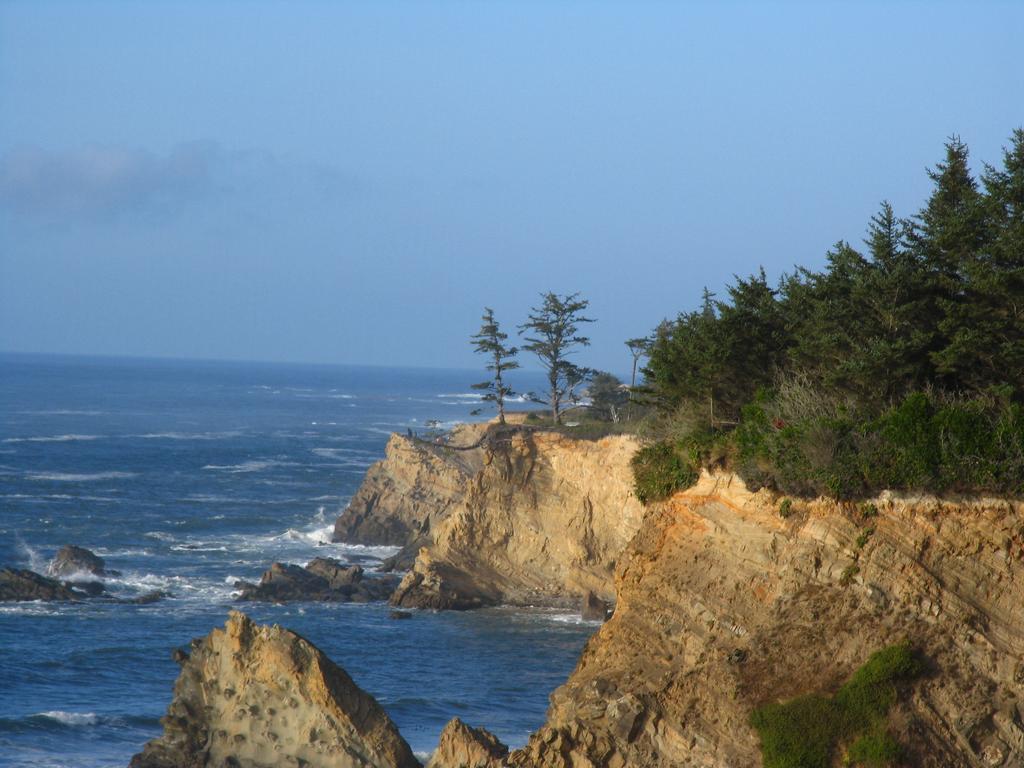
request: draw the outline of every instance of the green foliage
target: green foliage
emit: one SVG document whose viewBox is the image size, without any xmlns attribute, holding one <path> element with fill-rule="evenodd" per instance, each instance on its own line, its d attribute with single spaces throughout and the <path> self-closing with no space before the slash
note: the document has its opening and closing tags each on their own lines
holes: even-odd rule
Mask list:
<svg viewBox="0 0 1024 768">
<path fill-rule="evenodd" d="M 877 728 L 860 736 L 850 745 L 846 755 L 846 764 L 874 768 L 882 768 L 893 765 L 900 757 L 899 743 L 883 728 Z"/>
<path fill-rule="evenodd" d="M 587 391 L 591 404 L 588 410 L 594 418 L 603 421 L 619 422 L 622 417 L 625 407 L 629 400 L 629 392 L 617 377 L 607 372 L 595 371 L 591 378 Z"/>
<path fill-rule="evenodd" d="M 855 564 L 851 564 L 844 569 L 840 576 L 839 582 L 841 586 L 846 587 L 850 585 L 858 574 L 859 574 L 860 570 L 859 566 Z"/>
<path fill-rule="evenodd" d="M 688 432 L 711 431 L 719 454 L 734 460 L 734 467 L 752 486 L 772 486 L 785 493 L 855 498 L 882 489 L 1024 493 L 1024 230 L 1024 128 L 1013 132 L 1000 169 L 986 165 L 980 183 L 970 174 L 967 147 L 955 137 L 947 143 L 944 160 L 928 173 L 934 189 L 918 214 L 902 220 L 886 202 L 868 224 L 865 254 L 843 240 L 830 249 L 824 271 L 798 270 L 772 289 L 762 273 L 735 281 L 722 301 L 706 290 L 702 307 L 659 325 L 648 351 L 644 392 L 668 414 L 685 414 Z"/>
<path fill-rule="evenodd" d="M 631 460 L 634 477 L 634 489 L 639 500 L 644 504 L 667 498 L 677 490 L 687 487 L 696 481 L 698 473 L 690 464 L 685 461 L 671 444 L 663 441 L 650 444 L 638 450 Z"/>
<path fill-rule="evenodd" d="M 779 507 L 779 514 L 781 518 L 786 519 L 790 517 L 793 513 L 793 504 L 791 499 L 787 498 L 782 500 Z"/>
<path fill-rule="evenodd" d="M 491 308 L 485 308 L 481 328 L 471 339 L 475 351 L 486 356 L 487 362 L 486 369 L 491 372 L 491 378 L 484 382 L 473 384 L 472 388 L 486 391 L 481 400 L 488 402 L 495 402 L 497 409 L 500 423 L 505 424 L 504 402 L 505 398 L 515 394 L 504 378 L 505 373 L 518 368 L 519 364 L 514 359 L 518 352 L 517 348 L 505 345 L 508 335 L 502 332 Z"/>
<path fill-rule="evenodd" d="M 518 327 L 524 338 L 523 349 L 534 354 L 546 372 L 549 388 L 547 395 L 555 425 L 560 423 L 563 403 L 577 401 L 577 388 L 587 381 L 590 371 L 573 363 L 569 358 L 577 348 L 591 344 L 589 338 L 580 334 L 579 326 L 595 321 L 582 315 L 589 305 L 589 300 L 580 298 L 578 293 L 563 296 L 550 292 L 542 294 L 541 306 L 532 308 L 526 322 Z"/>
<path fill-rule="evenodd" d="M 865 546 L 875 532 L 874 526 L 863 529 L 856 541 L 856 548 L 861 550 Z"/>
<path fill-rule="evenodd" d="M 840 744 L 851 742 L 847 760 L 869 766 L 884 766 L 898 755 L 898 745 L 885 730 L 884 719 L 897 698 L 896 683 L 911 679 L 920 672 L 920 666 L 908 644 L 902 643 L 879 650 L 831 697 L 820 695 L 805 695 L 784 703 L 770 703 L 753 710 L 750 721 L 761 739 L 764 768 L 829 768 Z"/>
</svg>

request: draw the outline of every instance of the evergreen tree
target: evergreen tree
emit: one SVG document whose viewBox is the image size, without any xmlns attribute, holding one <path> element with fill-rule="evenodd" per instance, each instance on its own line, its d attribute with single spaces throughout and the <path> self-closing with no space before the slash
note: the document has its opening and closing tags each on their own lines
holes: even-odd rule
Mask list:
<svg viewBox="0 0 1024 768">
<path fill-rule="evenodd" d="M 588 386 L 587 393 L 591 401 L 589 412 L 598 419 L 606 421 L 619 422 L 622 410 L 629 400 L 629 393 L 618 378 L 612 374 L 601 371 L 595 371 L 592 376 Z"/>
<path fill-rule="evenodd" d="M 872 217 L 865 242 L 870 252 L 870 267 L 866 274 L 861 297 L 865 313 L 863 323 L 865 327 L 859 350 L 861 358 L 858 364 L 860 376 L 858 389 L 862 397 L 890 404 L 906 393 L 922 386 L 927 382 L 931 366 L 925 351 L 932 322 L 927 317 L 927 285 L 923 268 L 906 244 L 910 223 L 896 217 L 890 202 L 884 200 L 879 212 Z"/>
<path fill-rule="evenodd" d="M 632 358 L 632 369 L 630 385 L 630 391 L 634 390 L 636 386 L 636 374 L 639 362 L 642 357 L 648 354 L 652 341 L 650 337 L 641 337 L 627 340 L 625 344 L 629 350 Z"/>
<path fill-rule="evenodd" d="M 487 356 L 488 362 L 485 368 L 493 374 L 489 380 L 471 385 L 475 389 L 486 390 L 482 400 L 495 403 L 498 411 L 499 424 L 505 424 L 505 398 L 515 394 L 505 381 L 503 374 L 520 366 L 514 359 L 518 351 L 515 347 L 506 346 L 507 334 L 502 332 L 491 308 L 485 308 L 480 331 L 470 338 L 476 352 Z"/>
<path fill-rule="evenodd" d="M 522 348 L 533 353 L 541 363 L 547 375 L 549 389 L 547 403 L 551 406 L 553 424 L 560 424 L 562 405 L 568 401 L 575 401 L 578 396 L 576 390 L 587 378 L 589 371 L 572 363 L 568 357 L 580 347 L 590 345 L 590 339 L 579 334 L 579 325 L 595 321 L 582 315 L 589 305 L 589 301 L 580 298 L 578 293 L 562 296 L 549 292 L 542 295 L 541 306 L 532 308 L 527 322 L 518 327 L 526 342 Z"/>
<path fill-rule="evenodd" d="M 968 148 L 957 136 L 946 142 L 946 160 L 927 173 L 935 185 L 926 205 L 916 217 L 910 233 L 911 244 L 925 269 L 928 288 L 922 323 L 922 340 L 934 370 L 931 378 L 946 389 L 958 389 L 968 384 L 971 378 L 970 370 L 978 361 L 970 351 L 976 337 L 971 324 L 972 309 L 968 283 L 978 277 L 977 258 L 985 243 L 984 205 L 975 180 L 970 173 Z"/>
</svg>

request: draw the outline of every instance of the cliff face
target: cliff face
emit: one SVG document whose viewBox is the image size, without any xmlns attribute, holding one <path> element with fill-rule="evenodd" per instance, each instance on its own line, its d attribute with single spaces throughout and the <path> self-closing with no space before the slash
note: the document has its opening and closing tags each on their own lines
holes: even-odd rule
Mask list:
<svg viewBox="0 0 1024 768">
<path fill-rule="evenodd" d="M 885 495 L 866 508 L 821 501 L 794 504 L 792 516 L 781 518 L 778 500 L 766 492 L 749 493 L 734 476 L 704 477 L 698 485 L 654 509 L 622 557 L 617 579 L 618 603 L 614 616 L 591 640 L 569 682 L 553 694 L 547 724 L 511 757 L 514 766 L 760 766 L 758 739 L 747 721 L 753 707 L 811 692 L 831 692 L 875 650 L 906 638 L 923 653 L 928 671 L 890 716 L 890 727 L 903 746 L 908 766 L 1020 766 L 1024 760 L 1024 504 L 993 500 L 940 500 Z"/>
<path fill-rule="evenodd" d="M 476 446 L 468 450 L 445 449 L 395 434 L 390 440 L 385 460 L 375 465 L 336 525 L 336 539 L 353 542 L 403 544 L 419 554 L 393 600 L 396 605 L 444 608 L 465 608 L 501 602 L 524 604 L 577 598 L 590 590 L 607 599 L 613 598 L 615 561 L 639 527 L 644 511 L 633 494 L 629 461 L 638 444 L 633 437 L 617 436 L 595 441 L 574 440 L 552 433 L 475 425 L 455 432 L 449 443 L 455 447 Z"/>
<path fill-rule="evenodd" d="M 433 524 L 447 515 L 463 498 L 467 483 L 481 469 L 484 451 L 480 449 L 448 451 L 397 433 L 391 436 L 386 447 L 385 459 L 374 464 L 368 471 L 359 489 L 336 522 L 333 539 L 347 543 L 404 546 L 419 541 L 425 542 Z M 478 444 L 488 426 L 484 424 L 462 425 L 452 433 L 450 440 L 453 445 L 470 446 Z"/>
<path fill-rule="evenodd" d="M 264 766 L 319 766 L 335 768 L 414 768 L 420 765 L 390 719 L 372 697 L 358 688 L 348 675 L 302 637 L 279 627 L 258 626 L 241 613 L 232 612 L 225 627 L 192 644 L 192 654 L 184 659 L 170 708 L 163 719 L 164 735 L 148 743 L 131 761 L 131 768 L 198 768 L 230 765 L 239 768 L 260 768 Z"/>
<path fill-rule="evenodd" d="M 511 431 L 505 438 L 483 449 L 480 468 L 462 489 L 462 495 L 433 529 L 428 547 L 423 549 L 392 599 L 396 605 L 459 608 L 491 603 L 532 604 L 554 601 L 576 601 L 590 590 L 607 599 L 614 599 L 614 569 L 618 558 L 640 525 L 644 511 L 633 494 L 629 461 L 637 445 L 633 437 L 615 436 L 596 441 L 573 440 L 557 434 Z"/>
</svg>

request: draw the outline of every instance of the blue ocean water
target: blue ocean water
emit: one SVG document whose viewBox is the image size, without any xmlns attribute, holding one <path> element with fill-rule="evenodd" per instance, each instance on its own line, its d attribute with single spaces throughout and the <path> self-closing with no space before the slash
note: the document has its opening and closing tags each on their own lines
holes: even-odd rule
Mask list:
<svg viewBox="0 0 1024 768">
<path fill-rule="evenodd" d="M 0 355 L 0 564 L 43 570 L 58 547 L 71 542 L 94 550 L 122 575 L 105 579 L 109 591 L 125 598 L 161 588 L 173 597 L 145 606 L 108 602 L 0 604 L 0 766 L 124 766 L 145 741 L 157 735 L 178 669 L 169 652 L 225 622 L 236 579 L 256 580 L 273 559 L 302 563 L 320 554 L 371 565 L 393 549 L 329 544 L 332 523 L 372 462 L 382 457 L 389 433 L 470 419 L 477 402 L 469 387 L 475 372 L 428 370 Z M 549 693 L 566 679 L 594 626 L 553 611 L 500 608 L 468 613 L 418 612 L 412 621 L 391 621 L 386 605 L 243 605 L 257 621 L 279 623 L 310 638 L 384 705 L 417 753 L 430 752 L 444 723 L 453 716 L 487 727 L 514 747 L 542 723 Z"/>
</svg>

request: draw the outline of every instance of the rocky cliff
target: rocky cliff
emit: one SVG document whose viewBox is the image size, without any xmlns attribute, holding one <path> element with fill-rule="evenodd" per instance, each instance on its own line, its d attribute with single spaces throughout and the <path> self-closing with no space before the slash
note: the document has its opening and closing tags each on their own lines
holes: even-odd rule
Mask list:
<svg viewBox="0 0 1024 768">
<path fill-rule="evenodd" d="M 1013 767 L 1024 766 L 1024 501 L 887 494 L 861 504 L 780 498 L 768 491 L 749 492 L 735 475 L 703 475 L 697 485 L 642 512 L 629 492 L 628 458 L 635 444 L 626 437 L 587 442 L 519 430 L 478 448 L 479 468 L 462 458 L 466 481 L 431 528 L 430 542 L 396 593 L 397 603 L 412 593 L 415 604 L 531 599 L 593 591 L 617 598 L 614 616 L 593 636 L 568 682 L 553 693 L 546 722 L 523 747 L 508 754 L 487 734 L 455 721 L 447 729 L 431 766 L 508 764 L 517 768 L 714 767 L 762 766 L 762 745 L 750 719 L 757 707 L 813 695 L 830 696 L 881 647 L 905 644 L 913 648 L 922 671 L 894 692 L 882 725 L 901 746 L 901 765 L 935 768 Z M 238 637 L 264 632 L 233 618 L 225 637 L 206 641 L 185 665 L 161 743 L 245 749 L 245 739 L 297 739 L 313 727 L 329 744 L 356 743 L 346 754 L 371 753 L 385 765 L 406 765 L 406 748 L 382 714 L 345 683 L 335 684 L 345 694 L 315 699 L 278 672 L 242 672 L 265 656 Z M 263 686 L 256 711 L 234 707 L 238 676 L 253 675 Z M 303 702 L 293 724 L 267 720 L 274 700 Z M 837 739 L 826 762 L 784 764 L 832 767 L 845 764 L 849 737 Z M 160 750 L 151 744 L 138 766 L 211 765 L 216 763 L 159 762 Z M 350 706 L 372 731 L 346 725 Z M 379 470 L 398 472 L 390 455 Z M 442 451 L 425 460 L 449 461 Z"/>
<path fill-rule="evenodd" d="M 131 768 L 198 768 L 220 766 L 255 768 L 274 766 L 350 768 L 414 768 L 420 765 L 382 708 L 312 644 L 286 629 L 256 625 L 243 614 L 232 611 L 225 627 L 192 644 L 191 655 L 179 654 L 182 667 L 167 714 L 163 719 L 164 733 L 131 760 Z"/>
<path fill-rule="evenodd" d="M 989 499 L 940 499 L 885 495 L 867 505 L 845 505 L 823 500 L 791 503 L 780 516 L 780 501 L 767 492 L 749 493 L 736 477 L 705 475 L 698 485 L 654 509 L 622 558 L 617 578 L 618 602 L 614 617 L 592 638 L 569 682 L 553 694 L 547 724 L 511 757 L 514 766 L 760 766 L 759 741 L 748 720 L 755 706 L 811 693 L 830 693 L 877 649 L 905 639 L 920 652 L 927 670 L 890 714 L 889 727 L 904 751 L 903 764 L 917 766 L 1024 766 L 1024 503 Z"/>
<path fill-rule="evenodd" d="M 596 441 L 575 440 L 555 433 L 481 425 L 454 433 L 447 446 L 439 446 L 396 435 L 391 438 L 385 460 L 375 465 L 335 528 L 337 539 L 375 543 L 414 543 L 419 552 L 411 570 L 393 596 L 394 604 L 409 607 L 464 608 L 497 603 L 532 604 L 555 601 L 576 601 L 590 590 L 608 600 L 614 599 L 614 569 L 618 557 L 641 524 L 643 509 L 633 494 L 629 461 L 637 445 L 635 437 L 615 436 Z"/>
</svg>

